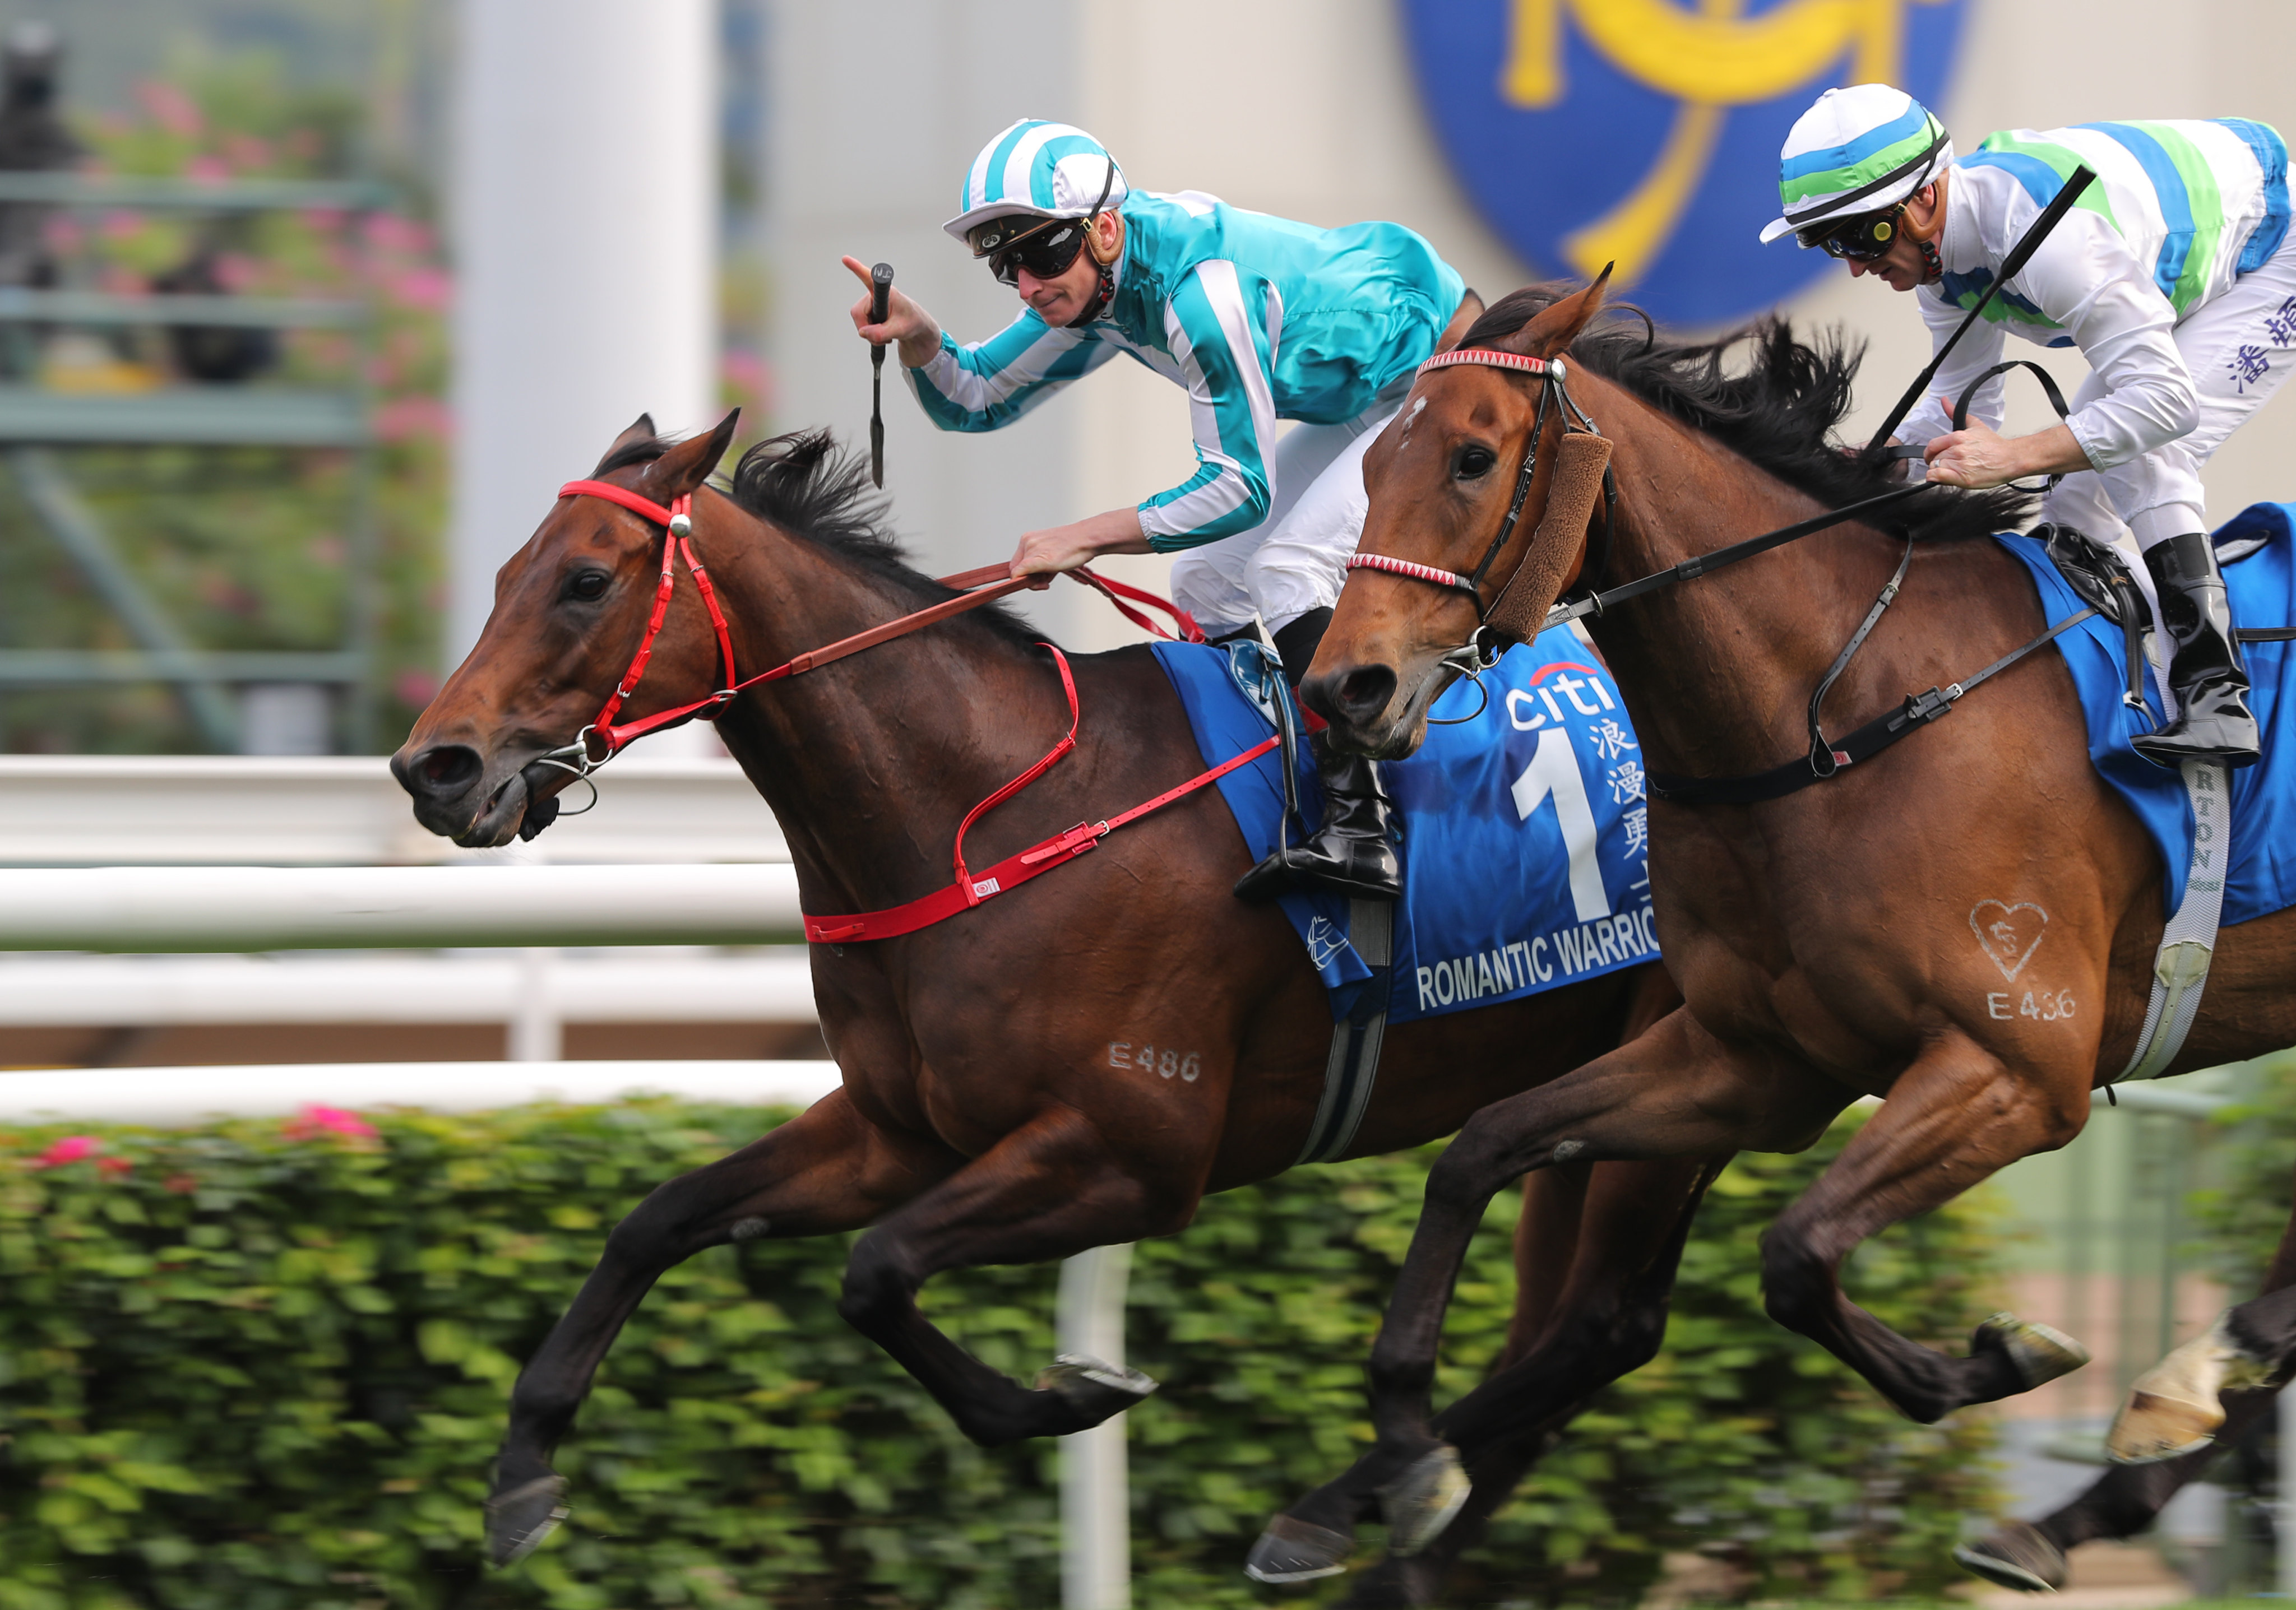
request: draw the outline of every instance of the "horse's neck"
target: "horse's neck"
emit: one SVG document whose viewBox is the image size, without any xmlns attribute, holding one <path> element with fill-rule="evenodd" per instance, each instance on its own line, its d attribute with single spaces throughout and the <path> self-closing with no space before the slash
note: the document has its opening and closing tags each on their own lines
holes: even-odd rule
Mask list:
<svg viewBox="0 0 2296 1610">
<path fill-rule="evenodd" d="M 1817 535 L 1645 596 L 1591 625 L 1629 699 L 1654 766 L 1699 775 L 1735 775 L 1775 765 L 1802 731 L 1809 693 L 1885 580 L 1895 554 L 1882 555 L 1870 534 L 1842 530 Z M 1620 523 L 1606 583 L 1613 585 L 1806 518 L 1822 505 L 1718 444 L 1613 388 L 1597 405 L 1614 439 Z"/>
<path fill-rule="evenodd" d="M 963 621 L 935 625 L 741 696 L 718 723 L 721 738 L 774 811 L 786 836 L 808 910 L 857 910 L 896 903 L 949 878 L 948 836 L 971 806 L 1040 755 L 1067 726 L 1066 703 L 1041 651 L 1032 654 L 982 625 Z M 929 602 L 817 545 L 763 526 L 736 557 L 710 563 L 747 675 L 894 618 Z"/>
</svg>

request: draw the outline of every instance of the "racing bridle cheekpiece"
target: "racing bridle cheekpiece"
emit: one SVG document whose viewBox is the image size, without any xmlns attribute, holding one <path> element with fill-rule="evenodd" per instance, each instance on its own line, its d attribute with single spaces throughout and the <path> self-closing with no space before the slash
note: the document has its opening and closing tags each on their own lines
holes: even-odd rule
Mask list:
<svg viewBox="0 0 2296 1610">
<path fill-rule="evenodd" d="M 1553 456 L 1554 472 L 1544 511 L 1525 556 L 1551 531 L 1585 540 L 1578 579 L 1588 598 L 1606 556 L 1616 500 L 1615 484 L 1609 465 L 1611 445 L 1570 395 L 1564 362 L 1476 347 L 1438 354 L 1420 364 L 1418 373 L 1460 365 L 1479 365 L 1527 373 L 1541 381 L 1538 401 L 1509 505 L 1498 529 L 1472 570 L 1464 574 L 1382 554 L 1358 552 L 1348 560 L 1348 568 L 1374 568 L 1463 592 L 1474 601 L 1480 623 L 1470 641 L 1445 660 L 1469 674 L 1494 665 L 1507 648 L 1536 636 L 1545 624 L 1545 609 L 1514 591 L 1521 564 L 1486 603 L 1482 583 L 1514 535 L 1538 471 L 1550 402 L 1558 408 L 1563 429 Z M 1604 505 L 1599 535 L 1591 522 L 1597 496 Z"/>
</svg>

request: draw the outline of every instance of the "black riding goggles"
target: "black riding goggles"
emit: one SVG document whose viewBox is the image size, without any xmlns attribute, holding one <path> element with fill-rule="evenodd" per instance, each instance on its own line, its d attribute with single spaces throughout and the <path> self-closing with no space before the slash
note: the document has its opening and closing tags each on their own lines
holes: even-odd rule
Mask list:
<svg viewBox="0 0 2296 1610">
<path fill-rule="evenodd" d="M 1046 217 L 1033 214 L 1010 215 L 984 222 L 968 232 L 967 241 L 976 258 L 987 257 L 993 275 L 1001 282 L 1017 287 L 1019 272 L 1024 269 L 1038 280 L 1054 279 L 1072 266 L 1112 189 L 1115 166 L 1110 160 L 1103 190 L 1089 213 L 1083 218 Z"/>
<path fill-rule="evenodd" d="M 1871 261 L 1885 255 L 1900 234 L 1904 208 L 1902 203 L 1884 212 L 1865 215 L 1797 232 L 1797 240 L 1804 248 L 1816 248 L 1840 260 Z"/>
<path fill-rule="evenodd" d="M 976 257 L 987 258 L 993 276 L 1004 284 L 1017 285 L 1019 272 L 1023 269 L 1039 280 L 1051 280 L 1068 271 L 1081 251 L 1089 231 L 1089 219 L 1040 219 L 1024 217 L 993 220 L 972 232 L 971 243 Z"/>
</svg>

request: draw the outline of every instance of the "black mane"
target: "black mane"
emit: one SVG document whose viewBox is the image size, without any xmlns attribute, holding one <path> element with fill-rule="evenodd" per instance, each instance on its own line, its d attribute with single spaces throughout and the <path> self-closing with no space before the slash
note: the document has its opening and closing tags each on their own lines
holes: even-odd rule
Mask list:
<svg viewBox="0 0 2296 1610">
<path fill-rule="evenodd" d="M 1864 346 L 1829 331 L 1814 344 L 1800 341 L 1784 319 L 1767 316 L 1710 341 L 1686 342 L 1660 338 L 1639 309 L 1618 306 L 1643 323 L 1588 329 L 1573 342 L 1569 356 L 1669 414 L 1720 441 L 1772 474 L 1834 508 L 1890 491 L 1900 484 L 1841 449 L 1833 431 L 1850 407 Z M 1983 535 L 2021 526 L 2030 511 L 2035 495 L 2005 487 L 1977 494 L 1940 486 L 1907 499 L 1866 523 L 1933 540 Z M 1489 307 L 1469 330 L 1463 347 L 1496 347 L 1569 289 L 1537 285 L 1513 292 Z M 1734 373 L 1725 361 L 1742 348 L 1749 361 Z"/>
<path fill-rule="evenodd" d="M 865 573 L 892 584 L 922 607 L 955 595 L 951 591 L 912 567 L 898 540 L 887 530 L 887 501 L 874 494 L 866 462 L 859 454 L 840 451 L 831 429 L 819 428 L 784 434 L 756 444 L 742 454 L 725 491 L 738 506 L 789 533 L 823 546 Z M 996 603 L 966 612 L 956 619 L 974 621 L 1014 642 L 1034 646 L 1047 635 Z M 611 453 L 594 474 L 660 457 L 673 444 L 659 437 L 635 441 Z"/>
</svg>

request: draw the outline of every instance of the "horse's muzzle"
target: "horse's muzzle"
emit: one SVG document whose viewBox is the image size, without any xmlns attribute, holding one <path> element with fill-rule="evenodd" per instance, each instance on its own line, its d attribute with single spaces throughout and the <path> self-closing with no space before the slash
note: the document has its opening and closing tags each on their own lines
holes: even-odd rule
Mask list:
<svg viewBox="0 0 2296 1610">
<path fill-rule="evenodd" d="M 1301 703 L 1328 723 L 1324 742 L 1340 752 L 1365 754 L 1374 758 L 1396 758 L 1415 749 L 1417 723 L 1411 719 L 1411 700 L 1398 699 L 1401 680 L 1394 667 L 1378 661 L 1348 666 L 1304 679 L 1299 689 Z"/>
<path fill-rule="evenodd" d="M 423 828 L 467 847 L 491 847 L 509 841 L 523 817 L 529 802 L 529 786 L 521 770 L 511 770 L 496 787 L 488 788 L 488 766 L 480 752 L 468 745 L 441 743 L 411 753 L 403 749 L 390 758 L 391 772 L 413 798 L 415 818 Z"/>
</svg>

